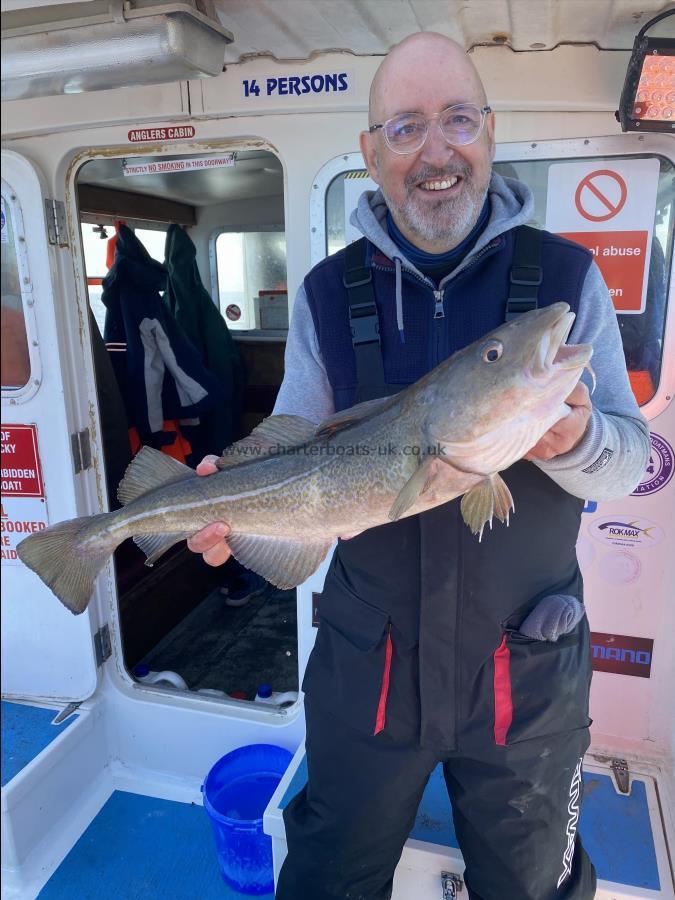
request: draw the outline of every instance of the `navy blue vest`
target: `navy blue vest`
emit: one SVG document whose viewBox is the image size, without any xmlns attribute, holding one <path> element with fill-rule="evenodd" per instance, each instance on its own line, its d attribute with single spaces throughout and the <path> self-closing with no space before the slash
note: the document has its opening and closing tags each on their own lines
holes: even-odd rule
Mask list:
<svg viewBox="0 0 675 900">
<path fill-rule="evenodd" d="M 463 523 L 457 499 L 424 513 L 369 530 L 350 540 L 338 542 L 319 604 L 321 626 L 303 683 L 308 707 L 321 703 L 356 729 L 372 734 L 377 711 L 382 712 L 382 670 L 391 654 L 385 730 L 394 740 L 414 740 L 446 750 L 466 750 L 492 740 L 494 706 L 492 657 L 507 628 L 516 627 L 545 594 L 560 592 L 584 597 L 575 549 L 583 501 L 568 494 L 532 463 L 520 461 L 502 474 L 514 498 L 516 511 L 507 527 L 498 522 L 478 540 Z M 423 279 L 403 272 L 403 314 L 406 344 L 401 344 L 396 321 L 394 263 L 369 244 L 366 261 L 372 267 L 386 384 L 394 387 L 410 385 L 450 355 L 504 322 L 515 234 L 511 230 L 491 241 L 444 289 L 444 317 L 434 318 L 435 292 Z M 353 405 L 356 383 L 356 368 L 349 325 L 347 292 L 343 284 L 344 254 L 342 250 L 319 263 L 305 278 L 305 287 L 337 411 Z M 538 296 L 540 307 L 564 299 L 575 313 L 592 256 L 586 249 L 544 231 L 541 250 L 543 277 Z M 584 649 L 548 658 L 578 674 L 578 691 L 555 721 L 560 731 L 587 726 L 587 708 L 575 698 L 587 696 L 587 669 L 579 665 Z M 551 709 L 545 683 L 535 698 L 543 710 Z M 548 682 L 548 669 L 533 681 Z"/>
<path fill-rule="evenodd" d="M 513 230 L 493 240 L 477 254 L 465 269 L 447 284 L 444 291 L 444 318 L 434 318 L 435 299 L 432 288 L 418 276 L 403 270 L 403 313 L 405 344 L 400 344 L 394 298 L 394 263 L 369 243 L 367 261 L 373 271 L 373 283 L 378 311 L 386 382 L 402 388 L 416 381 L 453 353 L 476 340 L 503 323 L 513 251 Z M 322 355 L 333 391 L 336 411 L 352 406 L 356 383 L 356 371 L 347 311 L 347 292 L 343 285 L 344 250 L 321 261 L 307 276 L 304 284 Z M 564 299 L 576 313 L 578 298 L 592 258 L 587 249 L 544 231 L 541 247 L 543 278 L 538 294 L 540 307 Z"/>
</svg>

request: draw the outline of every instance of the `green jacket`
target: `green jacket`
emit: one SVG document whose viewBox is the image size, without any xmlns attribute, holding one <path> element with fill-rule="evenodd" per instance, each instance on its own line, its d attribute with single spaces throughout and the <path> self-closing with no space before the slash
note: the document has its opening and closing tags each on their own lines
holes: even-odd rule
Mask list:
<svg viewBox="0 0 675 900">
<path fill-rule="evenodd" d="M 168 271 L 168 289 L 164 297 L 171 312 L 189 339 L 201 354 L 204 364 L 211 373 L 219 378 L 225 391 L 225 402 L 221 407 L 202 416 L 198 443 L 202 446 L 195 446 L 195 438 L 190 434 L 194 452 L 219 454 L 237 438 L 238 419 L 241 412 L 244 381 L 243 369 L 238 350 L 225 321 L 201 280 L 197 266 L 195 245 L 180 225 L 172 224 L 168 229 L 165 248 L 165 265 Z"/>
</svg>

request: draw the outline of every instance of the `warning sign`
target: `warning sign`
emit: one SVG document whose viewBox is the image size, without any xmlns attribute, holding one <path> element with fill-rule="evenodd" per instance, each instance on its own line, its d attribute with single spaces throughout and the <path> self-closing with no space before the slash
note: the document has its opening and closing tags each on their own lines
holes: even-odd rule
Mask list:
<svg viewBox="0 0 675 900">
<path fill-rule="evenodd" d="M 123 165 L 123 173 L 125 177 L 153 174 L 172 173 L 235 166 L 235 154 L 231 153 L 216 157 L 169 160 L 159 160 L 147 163 L 127 164 Z"/>
<path fill-rule="evenodd" d="M 1 431 L 1 488 L 3 496 L 44 497 L 42 478 L 39 463 L 37 440 L 37 430 L 35 425 L 3 425 Z"/>
<path fill-rule="evenodd" d="M 644 312 L 660 164 L 657 159 L 608 159 L 554 164 L 549 167 L 546 219 L 546 229 L 583 245 L 591 251 L 607 285 L 616 310 L 624 315 Z"/>
<path fill-rule="evenodd" d="M 23 538 L 36 531 L 42 530 L 48 525 L 48 519 L 37 442 L 37 430 L 35 425 L 1 425 L 1 471 L 2 493 L 0 525 L 1 563 L 20 564 L 15 547 Z"/>
</svg>

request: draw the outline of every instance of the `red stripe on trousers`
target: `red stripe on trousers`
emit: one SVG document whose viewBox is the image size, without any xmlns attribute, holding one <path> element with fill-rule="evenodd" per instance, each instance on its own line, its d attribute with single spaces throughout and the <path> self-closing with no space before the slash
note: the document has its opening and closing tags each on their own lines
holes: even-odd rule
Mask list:
<svg viewBox="0 0 675 900">
<path fill-rule="evenodd" d="M 386 707 L 390 681 L 391 666 L 393 651 L 393 644 L 391 636 L 391 625 L 387 635 L 385 654 L 385 661 L 380 695 L 377 712 L 374 734 L 375 736 L 384 729 L 386 721 Z"/>
<path fill-rule="evenodd" d="M 507 645 L 507 638 L 505 634 L 500 645 L 493 655 L 494 665 L 494 697 L 495 709 L 494 736 L 496 745 L 505 746 L 507 734 L 512 722 L 513 712 L 510 672 L 510 651 Z"/>
</svg>

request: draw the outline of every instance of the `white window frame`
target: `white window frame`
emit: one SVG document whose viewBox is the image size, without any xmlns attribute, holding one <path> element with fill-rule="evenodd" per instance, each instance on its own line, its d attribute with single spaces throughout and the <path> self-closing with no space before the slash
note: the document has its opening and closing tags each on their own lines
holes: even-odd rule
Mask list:
<svg viewBox="0 0 675 900">
<path fill-rule="evenodd" d="M 27 402 L 38 392 L 42 379 L 42 367 L 39 349 L 39 342 L 32 280 L 30 274 L 28 240 L 18 194 L 4 178 L 1 181 L 2 193 L 10 209 L 21 294 L 23 312 L 29 353 L 30 370 L 28 382 L 20 388 L 15 388 L 2 386 L 1 396 L 3 405 L 15 406 Z"/>
<path fill-rule="evenodd" d="M 658 134 L 623 134 L 607 137 L 556 139 L 547 141 L 503 143 L 496 146 L 495 162 L 519 162 L 539 160 L 569 159 L 595 157 L 627 157 L 647 154 L 666 157 L 675 167 L 675 148 L 671 136 Z M 313 182 L 310 198 L 310 255 L 312 267 L 325 258 L 327 244 L 325 203 L 328 189 L 333 179 L 346 172 L 366 168 L 360 151 L 332 158 L 318 172 Z M 669 406 L 675 392 L 675 251 L 671 260 L 662 356 L 661 375 L 656 393 L 652 399 L 639 408 L 648 420 L 656 418 Z"/>
</svg>

